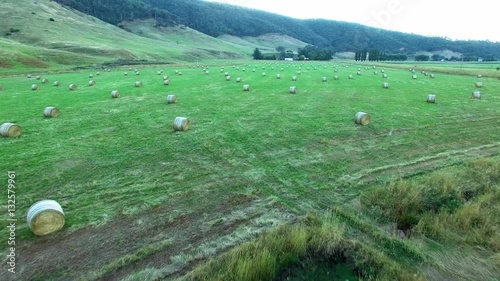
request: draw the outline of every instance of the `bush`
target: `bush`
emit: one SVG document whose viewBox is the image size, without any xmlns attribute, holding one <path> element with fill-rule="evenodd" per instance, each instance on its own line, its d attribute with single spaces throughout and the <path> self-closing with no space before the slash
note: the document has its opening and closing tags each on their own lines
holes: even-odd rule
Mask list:
<svg viewBox="0 0 500 281">
<path fill-rule="evenodd" d="M 55 20 L 53 18 L 49 18 L 49 22 L 50 21 L 54 22 Z"/>
<path fill-rule="evenodd" d="M 21 31 L 18 29 L 14 28 L 10 28 L 9 31 L 11 33 L 15 33 Z"/>
</svg>

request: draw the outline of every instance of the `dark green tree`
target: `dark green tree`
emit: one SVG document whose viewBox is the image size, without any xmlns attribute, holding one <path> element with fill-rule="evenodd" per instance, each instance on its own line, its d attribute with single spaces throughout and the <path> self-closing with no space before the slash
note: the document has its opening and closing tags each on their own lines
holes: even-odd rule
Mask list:
<svg viewBox="0 0 500 281">
<path fill-rule="evenodd" d="M 421 55 L 416 55 L 415 58 L 416 61 L 428 61 L 430 57 L 429 56 L 424 54 L 419 54 Z"/>
<path fill-rule="evenodd" d="M 256 60 L 262 60 L 264 58 L 262 52 L 257 48 L 256 47 L 253 53 L 253 58 Z"/>
</svg>

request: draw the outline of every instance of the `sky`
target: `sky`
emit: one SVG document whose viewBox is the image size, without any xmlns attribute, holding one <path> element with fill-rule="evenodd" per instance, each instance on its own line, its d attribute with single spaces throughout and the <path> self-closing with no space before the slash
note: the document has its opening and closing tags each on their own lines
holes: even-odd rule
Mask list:
<svg viewBox="0 0 500 281">
<path fill-rule="evenodd" d="M 500 42 L 500 30 L 497 28 L 498 24 L 499 12 L 496 8 L 499 2 L 498 0 L 458 0 L 454 1 L 444 0 L 346 0 L 342 1 L 314 0 L 299 1 L 285 0 L 206 0 L 213 2 L 219 2 L 261 10 L 301 19 L 314 18 L 319 18 L 350 22 L 391 30 L 428 36 L 435 36 L 444 37 L 454 40 L 486 40 Z"/>
</svg>

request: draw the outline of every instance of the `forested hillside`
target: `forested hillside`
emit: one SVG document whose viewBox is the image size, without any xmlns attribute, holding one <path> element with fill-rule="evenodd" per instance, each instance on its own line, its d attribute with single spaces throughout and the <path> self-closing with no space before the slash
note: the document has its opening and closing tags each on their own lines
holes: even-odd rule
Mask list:
<svg viewBox="0 0 500 281">
<path fill-rule="evenodd" d="M 234 36 L 257 36 L 269 33 L 279 33 L 288 35 L 313 45 L 323 48 L 329 48 L 336 52 L 353 51 L 365 49 L 376 49 L 386 53 L 396 53 L 413 54 L 419 51 L 425 51 L 429 52 L 448 49 L 459 52 L 468 57 L 481 57 L 487 60 L 500 59 L 500 43 L 496 43 L 484 41 L 453 41 L 443 38 L 422 36 L 384 30 L 351 23 L 328 20 L 301 20 L 266 12 L 229 5 L 196 0 L 60 0 L 55 0 L 60 3 L 69 6 L 118 26 L 120 22 L 136 19 L 155 18 L 162 25 L 182 24 L 214 37 L 226 34 Z"/>
</svg>

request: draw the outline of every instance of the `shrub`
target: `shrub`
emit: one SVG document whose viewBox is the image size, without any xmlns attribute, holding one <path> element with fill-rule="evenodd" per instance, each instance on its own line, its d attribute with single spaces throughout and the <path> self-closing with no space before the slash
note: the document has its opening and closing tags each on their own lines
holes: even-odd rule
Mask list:
<svg viewBox="0 0 500 281">
<path fill-rule="evenodd" d="M 50 21 L 54 22 L 55 20 L 53 18 L 49 18 L 49 22 Z"/>
<path fill-rule="evenodd" d="M 16 33 L 20 31 L 19 29 L 15 28 L 9 28 L 9 32 L 14 33 Z"/>
</svg>

